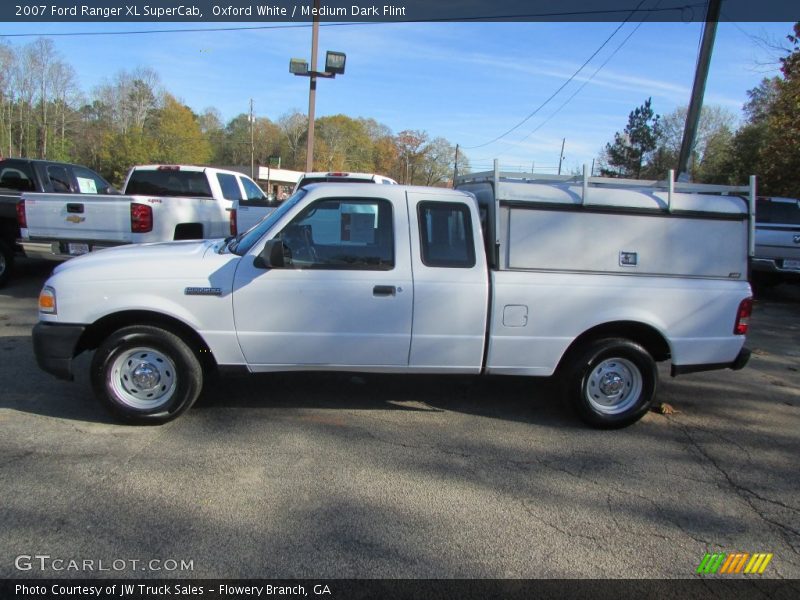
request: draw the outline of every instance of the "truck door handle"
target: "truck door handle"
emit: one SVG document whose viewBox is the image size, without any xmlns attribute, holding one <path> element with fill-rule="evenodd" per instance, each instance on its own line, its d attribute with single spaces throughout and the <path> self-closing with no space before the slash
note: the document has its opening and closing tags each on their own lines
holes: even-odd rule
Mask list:
<svg viewBox="0 0 800 600">
<path fill-rule="evenodd" d="M 67 203 L 66 207 L 68 213 L 84 213 L 84 205 L 79 203 Z"/>
<path fill-rule="evenodd" d="M 373 296 L 396 296 L 396 287 L 387 285 L 376 285 L 373 289 Z"/>
</svg>

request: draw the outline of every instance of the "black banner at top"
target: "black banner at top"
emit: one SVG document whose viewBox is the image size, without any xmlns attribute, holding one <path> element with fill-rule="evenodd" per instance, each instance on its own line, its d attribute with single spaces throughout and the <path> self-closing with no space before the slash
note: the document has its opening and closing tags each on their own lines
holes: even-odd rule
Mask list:
<svg viewBox="0 0 800 600">
<path fill-rule="evenodd" d="M 706 19 L 708 0 L 541 0 L 292 0 L 5 0 L 0 5 L 0 21 L 12 22 L 310 22 L 316 13 L 323 22 L 377 22 L 538 21 L 542 22 L 643 21 L 698 22 Z M 796 0 L 722 0 L 721 21 L 748 22 L 795 21 L 800 19 L 800 9 Z"/>
</svg>

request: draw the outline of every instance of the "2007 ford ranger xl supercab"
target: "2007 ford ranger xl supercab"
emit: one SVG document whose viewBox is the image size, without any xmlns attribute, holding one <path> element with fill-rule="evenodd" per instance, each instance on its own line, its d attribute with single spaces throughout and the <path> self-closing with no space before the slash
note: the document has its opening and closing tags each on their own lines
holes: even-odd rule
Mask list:
<svg viewBox="0 0 800 600">
<path fill-rule="evenodd" d="M 235 239 L 159 243 L 107 249 L 59 265 L 42 289 L 33 341 L 39 367 L 59 377 L 71 380 L 73 357 L 92 349 L 91 380 L 95 394 L 117 417 L 134 422 L 162 422 L 175 418 L 195 402 L 209 369 L 243 369 L 253 372 L 315 370 L 397 373 L 482 374 L 545 376 L 561 374 L 566 396 L 583 419 L 595 427 L 621 427 L 637 420 L 649 409 L 657 388 L 657 361 L 671 360 L 673 374 L 720 368 L 741 369 L 749 358 L 744 343 L 751 303 L 747 272 L 748 250 L 751 246 L 753 202 L 732 194 L 749 190 L 664 182 L 629 182 L 590 177 L 537 179 L 508 175 L 495 171 L 460 178 L 457 190 L 392 185 L 322 184 L 300 189 L 265 220 Z"/>
</svg>

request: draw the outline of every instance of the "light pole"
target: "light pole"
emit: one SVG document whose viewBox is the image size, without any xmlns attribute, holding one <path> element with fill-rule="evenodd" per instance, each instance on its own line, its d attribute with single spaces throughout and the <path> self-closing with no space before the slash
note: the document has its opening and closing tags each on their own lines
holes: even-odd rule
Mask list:
<svg viewBox="0 0 800 600">
<path fill-rule="evenodd" d="M 345 69 L 346 55 L 341 52 L 326 51 L 326 58 L 325 71 L 321 72 L 316 71 L 319 23 L 319 8 L 320 0 L 315 0 L 315 8 L 312 29 L 311 69 L 309 71 L 309 64 L 302 59 L 290 59 L 290 73 L 299 76 L 310 77 L 309 98 L 307 148 L 306 169 L 307 173 L 313 171 L 314 128 L 316 83 L 317 77 L 328 78 L 333 78 L 338 74 L 344 74 Z"/>
</svg>

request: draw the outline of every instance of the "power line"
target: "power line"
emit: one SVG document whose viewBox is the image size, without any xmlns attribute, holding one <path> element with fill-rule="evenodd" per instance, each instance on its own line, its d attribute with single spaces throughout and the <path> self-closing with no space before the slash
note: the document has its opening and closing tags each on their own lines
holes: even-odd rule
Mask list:
<svg viewBox="0 0 800 600">
<path fill-rule="evenodd" d="M 550 115 L 541 123 L 524 137 L 517 141 L 518 143 L 524 141 L 539 130 L 557 114 L 579 93 L 589 84 L 592 80 L 610 61 L 617 53 L 629 40 L 643 24 L 644 20 L 637 25 L 620 44 L 607 58 L 582 84 L 577 90 Z"/>
<path fill-rule="evenodd" d="M 641 0 L 638 6 L 629 13 L 627 17 L 595 51 L 591 55 L 563 84 L 535 109 L 523 119 L 511 128 L 491 140 L 479 145 L 469 146 L 464 146 L 465 150 L 477 149 L 491 144 L 505 137 L 520 127 L 534 116 L 543 108 L 571 82 L 611 40 L 642 6 L 646 0 Z M 651 11 L 656 9 L 647 9 Z"/>
<path fill-rule="evenodd" d="M 235 27 L 201 28 L 148 30 L 116 31 L 93 31 L 71 32 L 3 34 L 0 37 L 60 37 L 134 35 L 170 33 L 195 33 L 241 31 L 266 30 L 310 28 L 312 24 L 293 24 L 289 25 L 271 25 Z M 354 22 L 352 23 L 337 23 L 321 24 L 321 26 L 333 27 L 344 26 L 372 25 L 381 23 L 370 23 Z"/>
<path fill-rule="evenodd" d="M 538 131 L 553 118 L 587 86 L 594 78 L 611 60 L 645 22 L 644 20 L 638 24 L 591 75 L 584 81 L 580 87 L 576 89 L 574 93 L 567 98 L 558 108 L 536 127 L 523 137 L 514 143 L 521 143 Z M 498 156 L 502 156 L 505 152 L 501 152 Z M 490 160 L 491 157 L 484 159 L 477 160 Z"/>
</svg>

